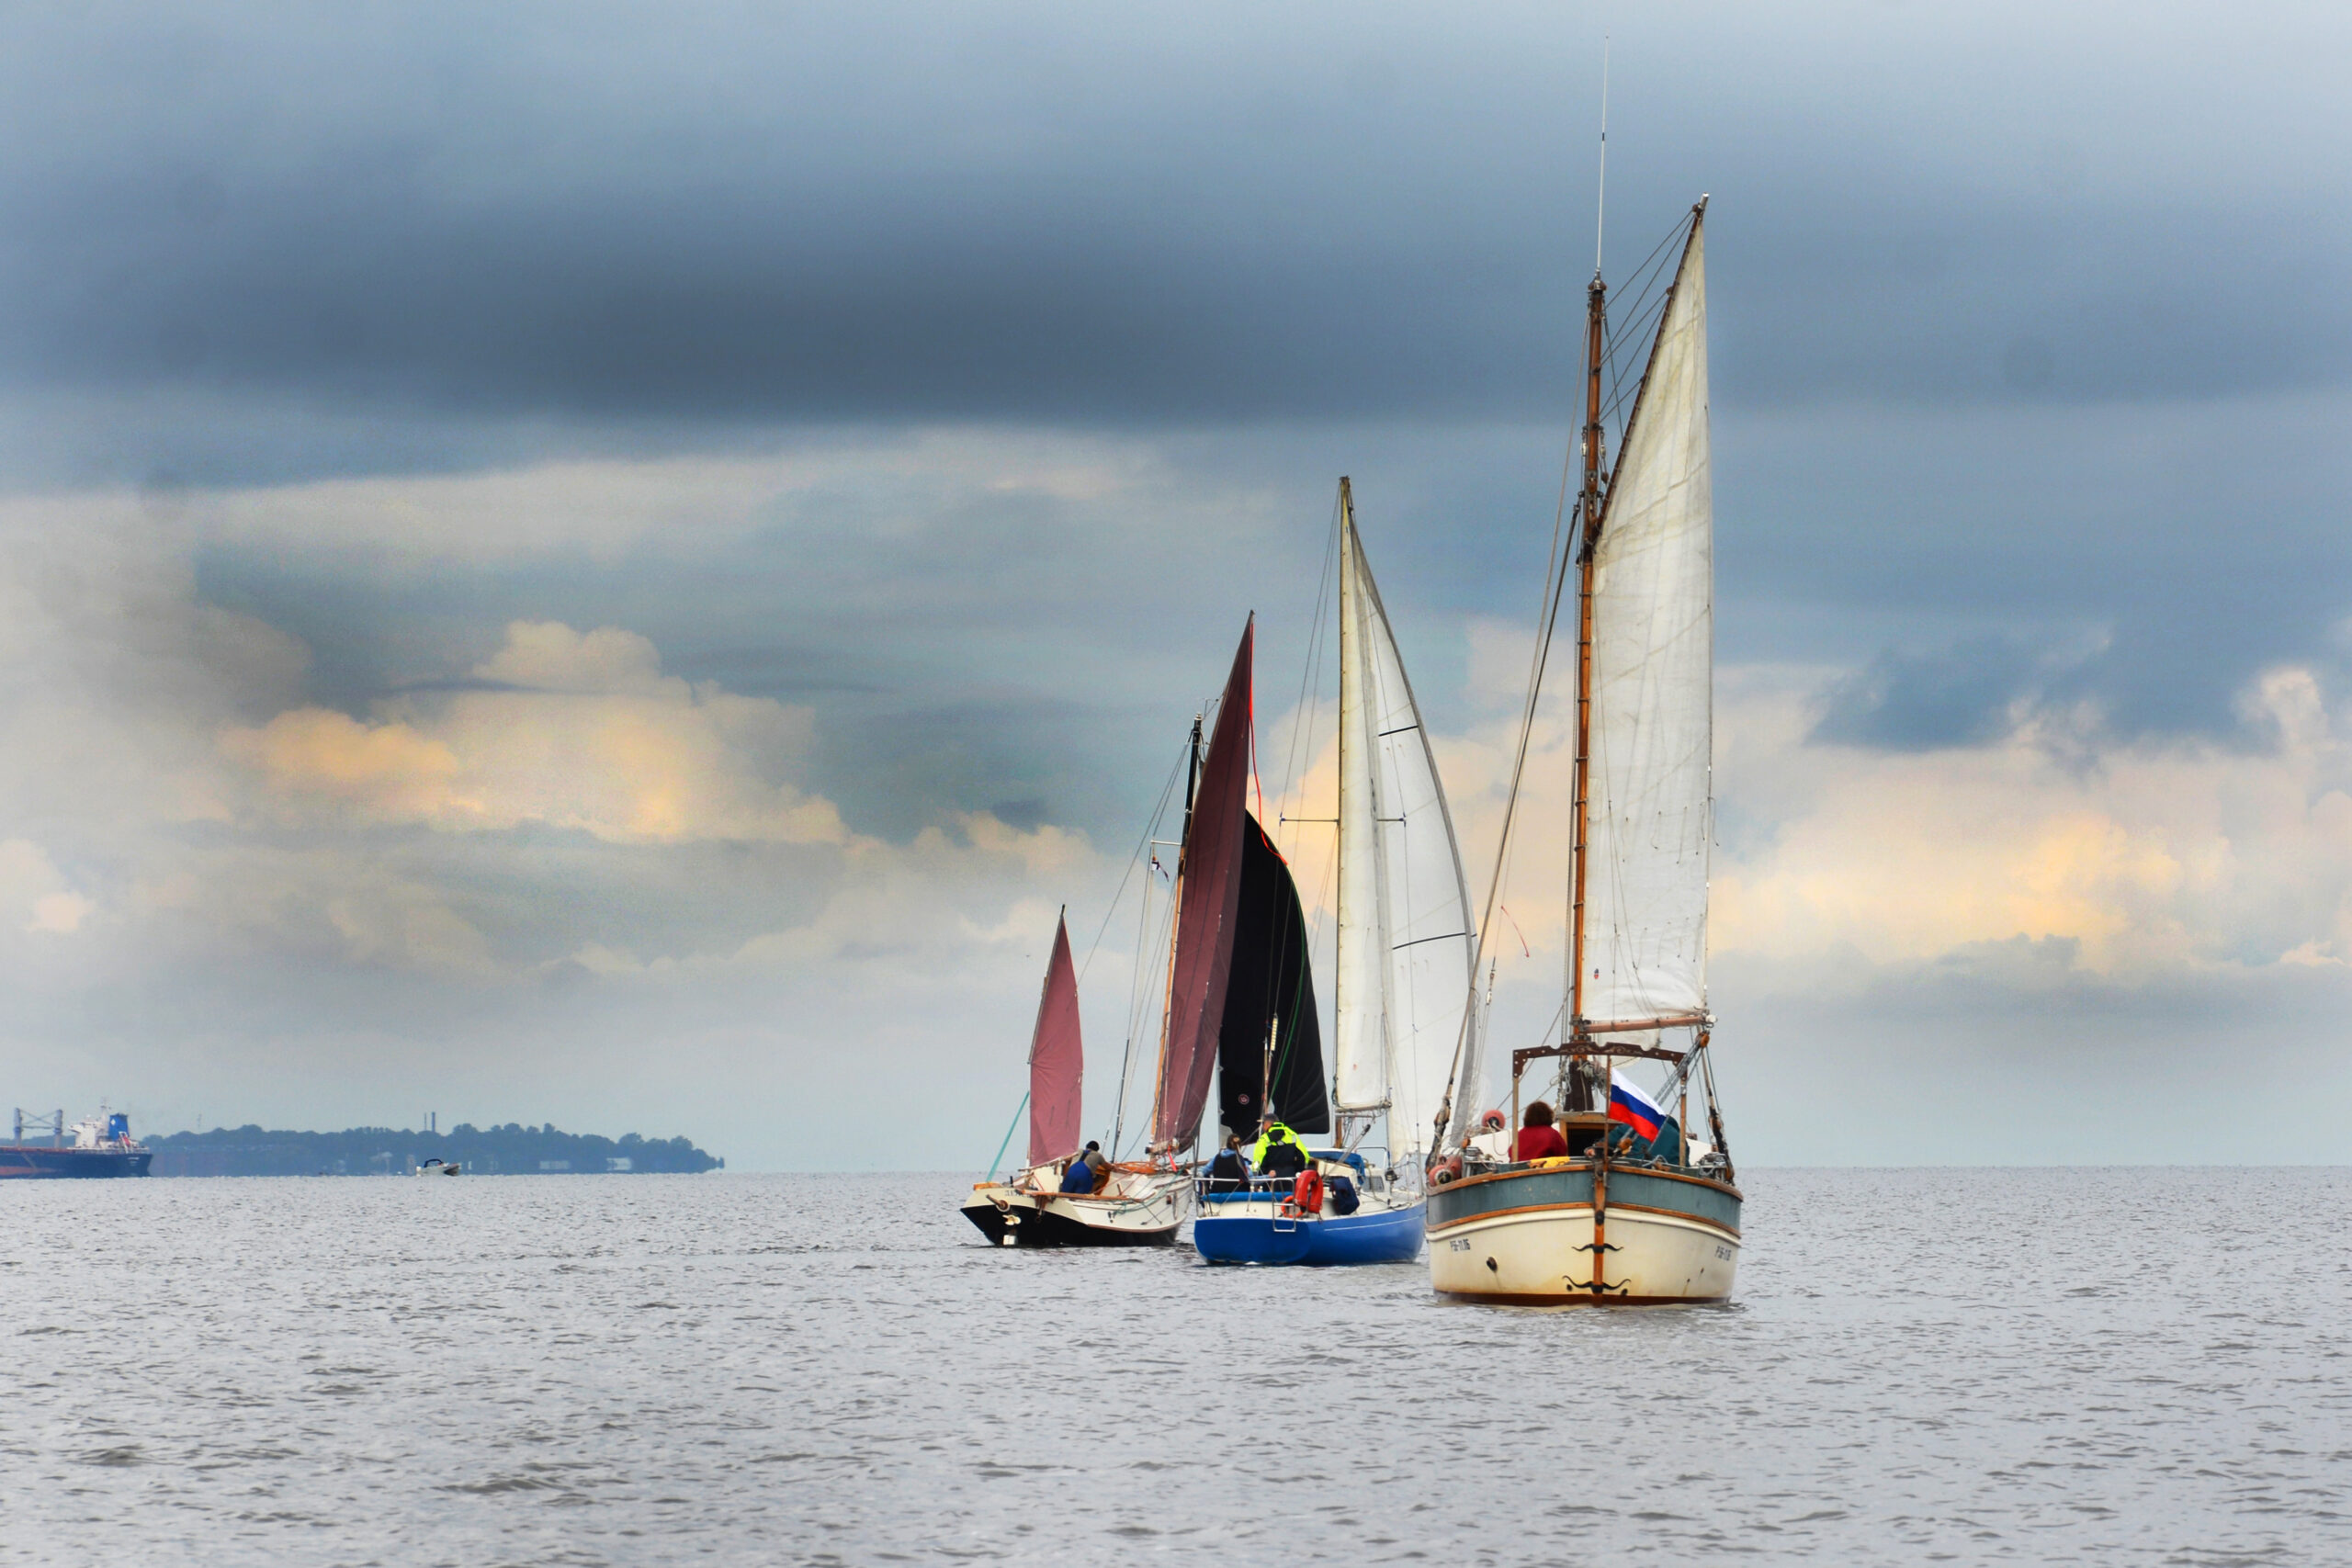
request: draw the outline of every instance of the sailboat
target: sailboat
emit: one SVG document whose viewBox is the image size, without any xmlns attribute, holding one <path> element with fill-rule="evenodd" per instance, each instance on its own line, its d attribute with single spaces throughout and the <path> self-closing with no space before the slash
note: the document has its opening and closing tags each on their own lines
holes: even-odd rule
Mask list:
<svg viewBox="0 0 2352 1568">
<path fill-rule="evenodd" d="M 1331 1264 L 1410 1261 L 1420 1250 L 1424 1223 L 1420 1174 L 1440 1131 L 1437 1119 L 1463 1034 L 1475 953 L 1467 896 L 1451 817 L 1421 718 L 1356 527 L 1350 480 L 1341 478 L 1339 491 L 1340 771 L 1337 858 L 1338 907 L 1333 1097 L 1338 1114 L 1337 1147 L 1309 1150 L 1313 1168 L 1292 1183 L 1258 1179 L 1242 1187 L 1204 1179 L 1193 1232 L 1195 1247 L 1209 1262 Z M 1226 1100 L 1245 1118 L 1254 1044 L 1244 1028 L 1227 1034 Z M 1305 979 L 1304 925 L 1293 914 L 1304 993 L 1283 991 L 1303 1036 L 1315 1027 L 1311 980 Z M 1276 1111 L 1295 1129 L 1320 1131 L 1290 1120 L 1288 1101 L 1277 1101 Z M 1237 1067 L 1246 1093 L 1234 1104 Z"/>
<path fill-rule="evenodd" d="M 1001 1246 L 1165 1246 L 1172 1243 L 1186 1212 L 1190 1183 L 1181 1175 L 1143 1166 L 1112 1164 L 1091 1191 L 1063 1192 L 1063 1179 L 1080 1149 L 1083 1052 L 1077 985 L 1065 915 L 1056 929 L 1030 1048 L 1029 1135 L 1026 1164 L 1007 1179 L 978 1182 L 961 1211 L 991 1243 Z"/>
<path fill-rule="evenodd" d="M 1527 1070 L 1544 1063 L 1555 1083 L 1565 1154 L 1521 1162 L 1487 1137 L 1454 1135 L 1432 1173 L 1426 1221 L 1435 1290 L 1468 1300 L 1521 1304 L 1657 1304 L 1720 1302 L 1731 1295 L 1741 1247 L 1741 1209 L 1707 1055 L 1714 1025 L 1706 989 L 1709 849 L 1712 838 L 1712 534 L 1702 197 L 1656 255 L 1676 259 L 1613 469 L 1602 483 L 1603 372 L 1610 347 L 1606 289 L 1598 266 L 1589 289 L 1583 471 L 1571 551 L 1555 553 L 1540 628 L 1546 649 L 1573 572 L 1577 619 L 1567 981 L 1558 1039 L 1511 1053 L 1510 1121 L 1487 1112 L 1480 1124 L 1519 1125 Z M 1688 1137 L 1693 1090 L 1703 1100 L 1712 1145 Z M 1521 784 L 1515 772 L 1497 873 L 1498 886 Z M 1522 723 L 1532 727 L 1544 665 L 1540 658 Z M 1473 1069 L 1454 1075 L 1461 1095 L 1476 1096 L 1481 1082 Z"/>
<path fill-rule="evenodd" d="M 1245 626 L 1204 750 L 1202 719 L 1194 719 L 1186 779 L 1182 840 L 1174 883 L 1169 974 L 1148 1155 L 1173 1168 L 1191 1163 L 1214 1083 L 1218 1091 L 1218 1122 L 1227 1132 L 1250 1136 L 1269 1111 L 1301 1134 L 1327 1134 L 1331 1128 L 1304 910 L 1291 868 L 1248 805 L 1252 739 L 1254 615 Z"/>
</svg>

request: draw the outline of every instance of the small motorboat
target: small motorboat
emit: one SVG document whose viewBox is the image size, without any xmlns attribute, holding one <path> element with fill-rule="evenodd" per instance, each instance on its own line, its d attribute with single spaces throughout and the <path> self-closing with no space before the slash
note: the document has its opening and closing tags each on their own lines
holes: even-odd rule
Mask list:
<svg viewBox="0 0 2352 1568">
<path fill-rule="evenodd" d="M 438 1175 L 451 1177 L 459 1176 L 463 1170 L 461 1163 L 435 1157 L 424 1162 L 417 1169 L 414 1174 L 420 1177 Z"/>
</svg>

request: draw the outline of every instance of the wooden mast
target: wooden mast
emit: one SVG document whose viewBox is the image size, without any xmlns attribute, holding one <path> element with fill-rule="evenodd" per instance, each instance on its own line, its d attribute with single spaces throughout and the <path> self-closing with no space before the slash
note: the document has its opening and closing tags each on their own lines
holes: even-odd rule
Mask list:
<svg viewBox="0 0 2352 1568">
<path fill-rule="evenodd" d="M 1602 420 L 1601 399 L 1606 318 L 1606 286 L 1597 266 L 1588 294 L 1587 418 L 1583 433 L 1583 473 L 1579 499 L 1580 525 L 1577 553 L 1578 600 L 1576 726 L 1573 784 L 1570 960 L 1572 964 L 1566 1025 L 1572 1039 L 1588 1038 L 1583 1003 L 1586 959 L 1585 923 L 1590 778 L 1591 702 L 1593 668 L 1595 553 L 1601 525 Z M 1572 1085 L 1578 1100 L 1582 1089 Z"/>
<path fill-rule="evenodd" d="M 1172 1016 L 1176 948 L 1180 928 L 1186 872 L 1192 849 L 1192 827 L 1202 754 L 1204 716 L 1196 715 L 1191 732 L 1183 820 L 1171 893 L 1170 923 L 1170 948 L 1163 1005 L 1163 1022 L 1154 1077 L 1155 1089 L 1151 1125 L 1157 1129 L 1165 1089 L 1165 1061 Z"/>
</svg>

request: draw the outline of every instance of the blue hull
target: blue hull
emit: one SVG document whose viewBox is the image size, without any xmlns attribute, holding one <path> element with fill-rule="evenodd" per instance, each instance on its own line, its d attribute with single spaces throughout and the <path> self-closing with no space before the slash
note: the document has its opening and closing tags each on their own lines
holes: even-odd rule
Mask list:
<svg viewBox="0 0 2352 1568">
<path fill-rule="evenodd" d="M 1217 1215 L 1205 1204 L 1193 1225 L 1193 1239 L 1199 1255 L 1210 1263 L 1330 1266 L 1411 1261 L 1419 1255 L 1423 1238 L 1425 1205 L 1418 1203 L 1407 1209 L 1360 1213 L 1347 1216 L 1326 1215 L 1291 1220 L 1262 1215 Z"/>
</svg>

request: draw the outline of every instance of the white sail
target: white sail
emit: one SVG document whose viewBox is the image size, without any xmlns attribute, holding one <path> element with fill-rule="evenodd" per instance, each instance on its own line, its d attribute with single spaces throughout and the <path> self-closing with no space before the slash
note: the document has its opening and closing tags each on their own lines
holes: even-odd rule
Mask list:
<svg viewBox="0 0 2352 1568">
<path fill-rule="evenodd" d="M 1700 227 L 1694 224 L 1610 491 L 1594 560 L 1590 793 L 1582 966 L 1584 1017 L 1596 1024 L 1697 1015 L 1706 1009 L 1707 897 L 1712 826 L 1712 513 L 1703 261 Z"/>
<path fill-rule="evenodd" d="M 1455 836 L 1431 750 L 1349 509 L 1343 509 L 1340 572 L 1340 784 L 1335 1101 L 1343 1114 L 1388 1105 L 1391 1157 L 1428 1149 L 1460 1044 L 1465 1055 L 1457 1122 L 1473 1113 L 1481 1076 L 1474 1041 L 1462 1039 L 1476 943 Z"/>
</svg>

